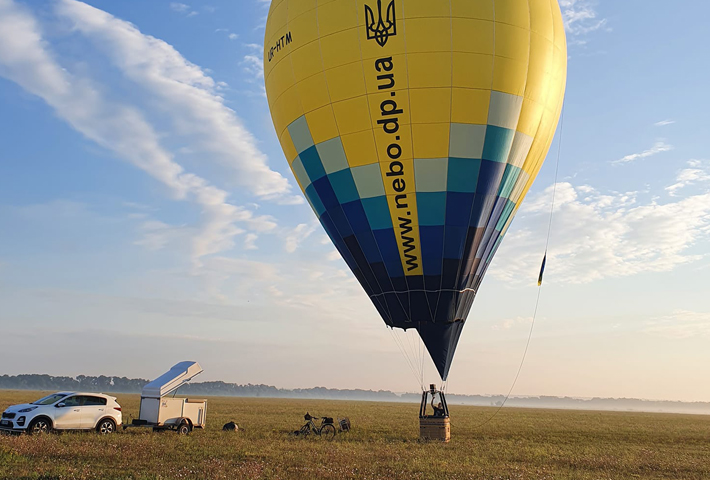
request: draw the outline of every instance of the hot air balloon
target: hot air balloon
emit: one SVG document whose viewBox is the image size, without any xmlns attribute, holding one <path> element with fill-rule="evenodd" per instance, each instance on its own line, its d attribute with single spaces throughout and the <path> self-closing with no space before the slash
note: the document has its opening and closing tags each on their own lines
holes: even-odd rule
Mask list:
<svg viewBox="0 0 710 480">
<path fill-rule="evenodd" d="M 567 55 L 563 20 L 556 0 L 272 0 L 264 41 L 264 73 L 267 97 L 278 138 L 299 186 L 333 243 L 389 327 L 417 330 L 442 379 L 446 381 L 461 332 L 489 264 L 543 163 L 556 130 L 565 92 Z"/>
</svg>

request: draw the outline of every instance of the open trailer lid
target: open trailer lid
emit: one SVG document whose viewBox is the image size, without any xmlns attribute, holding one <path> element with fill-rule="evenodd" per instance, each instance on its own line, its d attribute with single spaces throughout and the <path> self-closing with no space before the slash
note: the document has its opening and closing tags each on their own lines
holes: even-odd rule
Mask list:
<svg viewBox="0 0 710 480">
<path fill-rule="evenodd" d="M 188 382 L 197 375 L 203 371 L 201 367 L 197 362 L 189 361 L 184 361 L 175 365 L 167 372 L 154 380 L 143 387 L 142 393 L 142 397 L 146 398 L 159 398 L 169 394 Z"/>
</svg>

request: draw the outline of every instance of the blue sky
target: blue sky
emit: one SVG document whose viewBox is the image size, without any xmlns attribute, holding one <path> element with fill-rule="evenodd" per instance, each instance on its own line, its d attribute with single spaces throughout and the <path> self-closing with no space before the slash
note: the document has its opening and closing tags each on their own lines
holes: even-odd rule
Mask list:
<svg viewBox="0 0 710 480">
<path fill-rule="evenodd" d="M 292 387 L 321 386 L 415 391 L 419 386 L 397 346 L 419 348 L 408 335 L 394 339 L 326 237 L 300 193 L 275 138 L 264 94 L 260 55 L 268 2 L 256 0 L 190 2 L 0 0 L 0 322 L 3 332 L 0 373 L 103 374 L 154 377 L 180 359 L 198 359 L 206 369 L 204 378 Z M 710 258 L 710 153 L 707 146 L 709 61 L 708 3 L 696 1 L 679 6 L 661 1 L 560 0 L 568 28 L 569 74 L 559 179 L 547 274 L 530 351 L 514 393 L 520 395 L 615 396 L 710 401 L 710 388 L 705 380 L 710 359 Z M 537 292 L 535 282 L 545 243 L 559 134 L 548 160 L 489 271 L 468 321 L 451 373 L 449 391 L 499 394 L 509 390 L 524 348 Z"/>
</svg>

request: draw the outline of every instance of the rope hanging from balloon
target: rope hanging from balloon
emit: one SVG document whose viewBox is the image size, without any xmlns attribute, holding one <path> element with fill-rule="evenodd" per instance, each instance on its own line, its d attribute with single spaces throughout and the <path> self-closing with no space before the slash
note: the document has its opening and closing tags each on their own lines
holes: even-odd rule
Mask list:
<svg viewBox="0 0 710 480">
<path fill-rule="evenodd" d="M 397 345 L 409 368 L 419 384 L 422 392 L 426 390 L 424 381 L 427 350 L 421 338 L 418 334 L 418 328 L 411 328 L 407 331 L 392 328 L 388 328 L 396 345 Z"/>
<path fill-rule="evenodd" d="M 396 330 L 393 328 L 388 328 L 394 341 L 397 345 L 409 368 L 416 380 L 420 385 L 423 392 L 424 388 L 424 349 L 420 338 L 418 341 L 411 338 L 412 334 L 406 331 Z M 416 332 L 416 329 L 413 328 L 409 330 Z"/>
<path fill-rule="evenodd" d="M 549 246 L 551 235 L 553 220 L 560 161 L 564 126 L 564 108 L 563 106 L 560 123 L 560 133 L 558 143 L 558 148 L 551 206 L 550 209 L 549 221 L 544 254 L 538 279 L 538 291 L 532 320 L 526 344 L 520 364 L 512 384 L 502 403 L 498 407 L 496 411 L 485 421 L 474 428 L 481 428 L 493 420 L 503 408 L 509 399 L 516 385 L 525 362 L 530 345 L 537 315 L 541 296 L 544 273 L 546 265 Z"/>
</svg>

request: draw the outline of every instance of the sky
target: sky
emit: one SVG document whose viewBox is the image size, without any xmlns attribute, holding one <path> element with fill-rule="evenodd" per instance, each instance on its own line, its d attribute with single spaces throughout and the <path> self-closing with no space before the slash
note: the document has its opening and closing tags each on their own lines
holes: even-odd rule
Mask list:
<svg viewBox="0 0 710 480">
<path fill-rule="evenodd" d="M 294 181 L 274 133 L 264 92 L 261 53 L 269 0 L 144 1 L 0 0 L 0 329 L 0 374 L 107 375 L 154 378 L 180 360 L 195 359 L 206 369 L 199 379 L 293 387 L 359 388 L 417 392 L 423 379 L 412 372 L 402 348 L 416 356 L 420 347 L 413 336 L 389 331 L 321 228 Z M 536 282 L 546 243 L 558 148 L 560 160 L 546 274 L 528 354 L 512 394 L 710 401 L 710 150 L 708 146 L 710 63 L 709 3 L 689 0 L 682 7 L 662 0 L 560 0 L 568 32 L 569 72 L 564 118 L 548 159 L 487 274 L 467 322 L 450 375 L 447 391 L 465 394 L 501 394 L 510 391 L 527 342 L 538 293 Z M 423 382 L 435 382 L 434 367 L 425 363 Z"/>
</svg>

